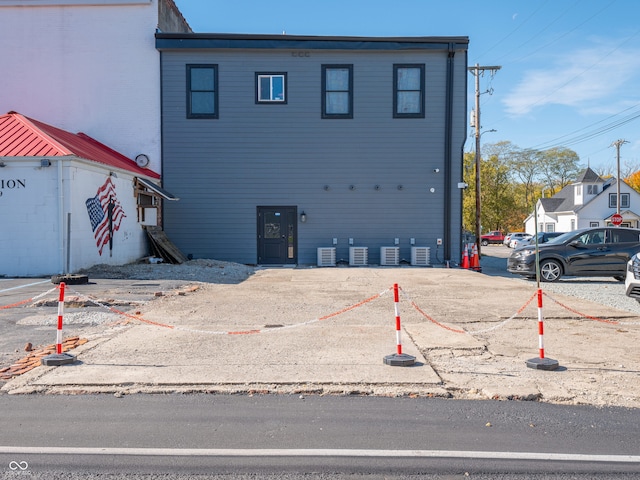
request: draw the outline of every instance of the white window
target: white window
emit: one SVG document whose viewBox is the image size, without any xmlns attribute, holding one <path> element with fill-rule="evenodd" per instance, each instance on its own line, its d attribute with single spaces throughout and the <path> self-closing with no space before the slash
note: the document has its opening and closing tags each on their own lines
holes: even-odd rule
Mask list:
<svg viewBox="0 0 640 480">
<path fill-rule="evenodd" d="M 597 195 L 598 193 L 598 185 L 587 185 L 587 194 L 592 195 Z"/>
<path fill-rule="evenodd" d="M 256 103 L 286 103 L 286 73 L 256 73 L 256 88 L 257 90 Z"/>
</svg>

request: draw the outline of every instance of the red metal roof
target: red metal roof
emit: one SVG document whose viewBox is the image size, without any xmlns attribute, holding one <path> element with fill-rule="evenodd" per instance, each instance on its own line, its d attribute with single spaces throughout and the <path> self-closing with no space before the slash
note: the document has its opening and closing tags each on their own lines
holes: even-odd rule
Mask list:
<svg viewBox="0 0 640 480">
<path fill-rule="evenodd" d="M 112 167 L 118 168 L 149 177 L 159 179 L 160 175 L 151 170 L 139 167 L 134 161 L 83 133 L 73 134 L 14 112 L 10 112 L 0 117 L 0 157 L 41 157 L 74 156 Z"/>
</svg>

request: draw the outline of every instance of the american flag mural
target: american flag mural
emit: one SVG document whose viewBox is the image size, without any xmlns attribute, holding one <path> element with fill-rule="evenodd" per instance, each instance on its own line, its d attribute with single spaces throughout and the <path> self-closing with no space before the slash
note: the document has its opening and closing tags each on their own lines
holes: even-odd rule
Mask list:
<svg viewBox="0 0 640 480">
<path fill-rule="evenodd" d="M 119 229 L 122 219 L 126 216 L 119 201 L 117 199 L 115 187 L 110 176 L 100 188 L 99 188 L 95 197 L 87 199 L 85 203 L 100 256 L 104 247 L 108 242 L 111 256 L 113 241 L 112 243 L 113 233 Z"/>
</svg>

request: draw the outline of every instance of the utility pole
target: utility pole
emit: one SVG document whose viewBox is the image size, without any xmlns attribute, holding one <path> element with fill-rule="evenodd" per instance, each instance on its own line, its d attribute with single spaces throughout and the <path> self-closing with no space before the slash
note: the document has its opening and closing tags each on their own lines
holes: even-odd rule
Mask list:
<svg viewBox="0 0 640 480">
<path fill-rule="evenodd" d="M 617 214 L 620 215 L 620 147 L 624 144 L 629 142 L 623 139 L 618 139 L 617 141 L 613 142 L 611 146 L 615 146 L 617 151 L 617 194 L 616 192 L 617 200 L 616 204 L 617 208 Z"/>
<path fill-rule="evenodd" d="M 475 106 L 474 113 L 475 143 L 475 197 L 476 209 L 475 234 L 479 258 L 481 253 L 481 244 L 480 240 L 481 234 L 481 207 L 480 174 L 481 159 L 480 150 L 481 125 L 480 118 L 480 75 L 488 70 L 493 74 L 501 68 L 501 66 L 480 66 L 476 63 L 474 67 L 468 67 L 468 69 L 475 77 Z"/>
</svg>

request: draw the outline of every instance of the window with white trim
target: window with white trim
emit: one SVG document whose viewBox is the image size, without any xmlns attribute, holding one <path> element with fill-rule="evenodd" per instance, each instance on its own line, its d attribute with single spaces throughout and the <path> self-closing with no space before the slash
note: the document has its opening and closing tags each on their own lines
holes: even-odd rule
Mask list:
<svg viewBox="0 0 640 480">
<path fill-rule="evenodd" d="M 620 208 L 630 208 L 630 193 L 620 193 Z M 617 193 L 609 193 L 609 208 L 617 208 Z"/>
<path fill-rule="evenodd" d="M 594 195 L 598 194 L 598 185 L 587 185 L 587 194 L 592 195 Z"/>
<path fill-rule="evenodd" d="M 287 77 L 287 73 L 256 73 L 256 103 L 274 103 L 285 104 L 287 101 L 287 87 L 286 83 Z"/>
</svg>

